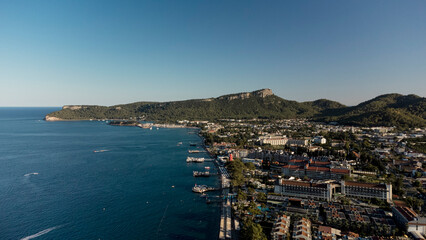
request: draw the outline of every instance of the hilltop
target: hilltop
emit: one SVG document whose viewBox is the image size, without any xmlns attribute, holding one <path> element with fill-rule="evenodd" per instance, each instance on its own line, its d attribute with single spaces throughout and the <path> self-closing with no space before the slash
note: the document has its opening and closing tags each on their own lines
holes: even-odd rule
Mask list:
<svg viewBox="0 0 426 240">
<path fill-rule="evenodd" d="M 415 95 L 385 94 L 355 106 L 349 107 L 337 102 L 325 99 L 320 99 L 315 101 L 301 102 L 287 100 L 277 96 L 269 89 L 262 89 L 257 91 L 232 94 L 212 98 L 165 102 L 140 102 L 111 106 L 75 105 L 64 106 L 62 110 L 48 114 L 45 119 L 49 121 L 62 120 L 114 119 L 141 119 L 162 122 L 174 122 L 178 120 L 214 120 L 226 118 L 247 119 L 255 118 L 264 119 L 276 119 L 309 118 L 319 121 L 335 121 L 343 124 L 363 126 L 380 126 L 422 127 L 426 125 L 426 99 Z"/>
</svg>

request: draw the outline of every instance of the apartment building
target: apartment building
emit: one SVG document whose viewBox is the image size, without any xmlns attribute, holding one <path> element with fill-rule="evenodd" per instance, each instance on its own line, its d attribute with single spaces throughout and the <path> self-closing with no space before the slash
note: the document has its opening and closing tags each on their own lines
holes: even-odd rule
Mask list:
<svg viewBox="0 0 426 240">
<path fill-rule="evenodd" d="M 310 240 L 312 239 L 311 230 L 311 224 L 310 220 L 305 218 L 302 218 L 294 224 L 293 233 L 292 239 L 299 240 Z"/>
<path fill-rule="evenodd" d="M 375 198 L 390 202 L 392 201 L 392 185 L 390 184 L 363 183 L 359 182 L 347 181 L 341 181 L 341 193 L 349 197 L 368 198 Z"/>
<path fill-rule="evenodd" d="M 290 220 L 290 216 L 284 215 L 279 215 L 273 225 L 272 232 L 271 230 L 272 240 L 284 240 L 286 239 L 288 234 L 289 234 Z"/>
<path fill-rule="evenodd" d="M 297 197 L 322 200 L 331 201 L 334 186 L 329 183 L 316 183 L 303 181 L 299 181 L 280 179 L 275 187 L 274 192 L 286 196 Z"/>
</svg>

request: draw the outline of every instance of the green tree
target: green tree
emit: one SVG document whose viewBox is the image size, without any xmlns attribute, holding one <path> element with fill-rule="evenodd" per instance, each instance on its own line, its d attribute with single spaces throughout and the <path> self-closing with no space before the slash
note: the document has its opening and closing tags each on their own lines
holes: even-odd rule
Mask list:
<svg viewBox="0 0 426 240">
<path fill-rule="evenodd" d="M 247 194 L 240 189 L 238 189 L 237 197 L 238 201 L 242 201 L 247 200 Z"/>
<path fill-rule="evenodd" d="M 257 200 L 260 201 L 266 201 L 267 198 L 265 193 L 261 192 L 260 191 L 257 195 Z"/>
<path fill-rule="evenodd" d="M 263 232 L 262 226 L 259 224 L 255 223 L 250 219 L 244 220 L 241 232 L 241 239 L 246 240 L 267 240 L 267 238 L 265 234 Z"/>
<path fill-rule="evenodd" d="M 420 181 L 417 180 L 413 182 L 413 186 L 416 187 L 420 187 L 421 185 Z"/>
</svg>

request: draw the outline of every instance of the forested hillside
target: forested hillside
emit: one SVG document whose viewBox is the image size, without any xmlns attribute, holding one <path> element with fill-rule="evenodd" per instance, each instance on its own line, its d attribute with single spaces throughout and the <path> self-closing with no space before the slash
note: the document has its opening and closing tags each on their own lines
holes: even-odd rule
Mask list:
<svg viewBox="0 0 426 240">
<path fill-rule="evenodd" d="M 404 128 L 409 127 L 419 127 L 426 126 L 426 99 L 415 95 L 386 94 L 352 107 L 347 107 L 337 102 L 324 99 L 307 102 L 299 102 L 287 100 L 274 95 L 270 89 L 264 89 L 253 92 L 226 95 L 217 98 L 197 99 L 183 101 L 163 102 L 139 102 L 108 107 L 104 106 L 64 106 L 62 110 L 46 115 L 46 120 L 77 120 L 100 119 L 142 119 L 163 122 L 174 122 L 178 120 L 214 120 L 226 118 L 245 119 L 257 118 L 268 119 L 308 118 L 318 121 L 335 121 L 343 124 L 363 126 L 396 126 Z"/>
</svg>

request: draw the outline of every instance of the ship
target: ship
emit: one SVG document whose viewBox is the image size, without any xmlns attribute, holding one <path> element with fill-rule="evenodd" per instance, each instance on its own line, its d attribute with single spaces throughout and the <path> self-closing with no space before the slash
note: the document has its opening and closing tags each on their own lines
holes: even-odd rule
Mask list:
<svg viewBox="0 0 426 240">
<path fill-rule="evenodd" d="M 186 162 L 189 162 L 187 163 L 192 162 L 199 163 L 203 163 L 205 159 L 203 158 L 188 157 L 187 156 Z"/>
<path fill-rule="evenodd" d="M 209 177 L 210 175 L 209 171 L 203 171 L 205 172 L 199 171 L 193 171 L 193 176 L 196 177 Z"/>
</svg>

